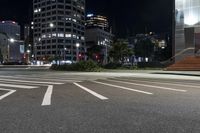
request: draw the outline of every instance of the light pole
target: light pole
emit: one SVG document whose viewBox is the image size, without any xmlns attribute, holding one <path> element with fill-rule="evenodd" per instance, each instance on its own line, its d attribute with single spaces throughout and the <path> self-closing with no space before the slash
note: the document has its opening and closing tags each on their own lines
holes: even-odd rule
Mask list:
<svg viewBox="0 0 200 133">
<path fill-rule="evenodd" d="M 10 43 L 14 43 L 16 41 L 12 38 L 11 38 L 7 40 L 8 44 L 7 45 L 7 54 L 8 52 L 7 59 L 8 57 L 8 62 L 10 62 Z"/>
<path fill-rule="evenodd" d="M 66 61 L 66 54 L 67 48 L 64 48 L 64 61 Z"/>
<path fill-rule="evenodd" d="M 51 39 L 50 44 L 51 42 L 50 46 L 51 44 L 51 50 L 52 48 L 52 29 L 54 28 L 54 24 L 52 23 L 50 23 L 49 26 L 51 29 Z M 56 58 L 56 60 L 55 59 L 56 62 L 57 65 L 57 57 L 56 57 L 55 56 L 54 54 L 54 59 Z"/>
<path fill-rule="evenodd" d="M 31 51 L 29 50 L 27 50 L 28 58 L 27 64 L 28 63 L 30 63 L 30 55 Z"/>
<path fill-rule="evenodd" d="M 76 62 L 80 61 L 79 60 L 79 51 L 80 43 L 76 43 Z"/>
</svg>

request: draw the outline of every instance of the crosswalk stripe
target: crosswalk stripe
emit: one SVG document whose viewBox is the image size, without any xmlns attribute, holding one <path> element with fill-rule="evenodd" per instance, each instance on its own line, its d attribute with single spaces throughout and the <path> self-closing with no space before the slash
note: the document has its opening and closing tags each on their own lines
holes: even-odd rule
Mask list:
<svg viewBox="0 0 200 133">
<path fill-rule="evenodd" d="M 98 84 L 100 84 L 108 86 L 122 89 L 136 92 L 145 94 L 149 95 L 153 95 L 153 93 L 145 91 L 138 90 L 126 87 L 122 86 L 115 85 L 101 82 L 95 81 L 91 81 Z"/>
<path fill-rule="evenodd" d="M 0 95 L 0 100 L 2 100 L 12 94 L 16 92 L 16 90 L 6 89 L 0 88 L 0 90 L 4 91 L 8 91 L 9 92 L 5 94 L 1 96 Z"/>
</svg>

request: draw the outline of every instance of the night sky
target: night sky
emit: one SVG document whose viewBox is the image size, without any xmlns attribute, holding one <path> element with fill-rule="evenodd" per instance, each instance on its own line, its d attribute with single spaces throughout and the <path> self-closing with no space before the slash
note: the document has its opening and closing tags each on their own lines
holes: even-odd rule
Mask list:
<svg viewBox="0 0 200 133">
<path fill-rule="evenodd" d="M 142 33 L 152 31 L 159 33 L 166 32 L 171 32 L 172 0 L 86 0 L 86 5 L 87 13 L 91 13 L 103 15 L 108 16 L 110 24 L 113 28 L 113 30 L 118 37 L 124 37 L 136 34 L 137 33 Z M 0 20 L 14 20 L 22 24 L 26 23 L 30 20 L 32 4 L 31 5 L 32 0 L 0 0 Z"/>
</svg>

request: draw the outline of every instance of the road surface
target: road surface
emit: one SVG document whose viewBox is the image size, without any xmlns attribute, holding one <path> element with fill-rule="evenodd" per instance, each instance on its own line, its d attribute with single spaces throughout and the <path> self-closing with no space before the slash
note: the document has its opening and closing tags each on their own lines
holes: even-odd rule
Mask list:
<svg viewBox="0 0 200 133">
<path fill-rule="evenodd" d="M 16 69 L 0 69 L 0 133 L 200 133 L 200 84 L 198 76 L 194 77 L 190 76 L 174 75 L 151 74 L 139 73 L 131 75 L 130 73 L 83 73 L 61 72 L 55 72 L 46 70 Z"/>
</svg>

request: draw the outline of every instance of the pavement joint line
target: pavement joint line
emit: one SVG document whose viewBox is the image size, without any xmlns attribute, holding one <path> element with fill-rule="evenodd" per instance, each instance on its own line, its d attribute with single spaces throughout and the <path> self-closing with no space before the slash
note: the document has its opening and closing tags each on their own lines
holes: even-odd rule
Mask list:
<svg viewBox="0 0 200 133">
<path fill-rule="evenodd" d="M 53 85 L 48 85 L 48 87 L 43 99 L 42 105 L 40 106 L 50 106 L 51 104 L 51 99 L 53 91 Z"/>
<path fill-rule="evenodd" d="M 116 80 L 111 80 L 107 79 L 107 81 L 115 82 L 120 83 L 129 84 L 133 85 L 146 87 L 159 89 L 172 91 L 183 92 L 187 92 L 187 90 L 178 89 L 166 87 L 156 86 L 144 84 L 140 84 L 136 83 L 128 82 Z"/>
<path fill-rule="evenodd" d="M 0 100 L 2 100 L 12 94 L 16 92 L 16 90 L 8 89 L 6 89 L 0 88 L 0 90 L 4 91 L 8 91 L 9 92 L 5 94 L 1 96 L 0 95 Z"/>
<path fill-rule="evenodd" d="M 81 85 L 77 83 L 73 83 L 73 84 L 82 89 L 96 97 L 102 100 L 108 100 L 108 98 L 97 93 Z"/>
<path fill-rule="evenodd" d="M 101 82 L 95 81 L 90 81 L 98 84 L 99 84 L 108 86 L 122 89 L 131 91 L 140 93 L 149 95 L 153 95 L 153 93 L 145 91 L 139 90 L 134 89 L 122 86 L 115 85 Z"/>
<path fill-rule="evenodd" d="M 51 82 L 45 82 L 33 81 L 21 80 L 7 79 L 0 79 L 0 81 L 9 81 L 16 82 L 20 82 L 24 83 L 22 82 L 27 83 L 32 83 L 45 84 L 59 85 L 61 85 L 65 83 Z"/>
<path fill-rule="evenodd" d="M 149 81 L 143 81 L 145 80 L 142 81 L 138 80 L 126 79 L 122 79 L 124 80 L 138 82 L 151 83 L 159 84 L 168 85 L 173 85 L 178 86 L 187 87 L 200 88 L 200 86 L 195 86 L 191 84 L 192 85 L 190 85 L 186 84 L 188 85 L 184 84 L 172 83 L 166 83 L 168 82 L 162 83 L 164 82 Z M 116 79 L 115 77 L 115 80 L 119 80 L 121 79 Z"/>
</svg>

